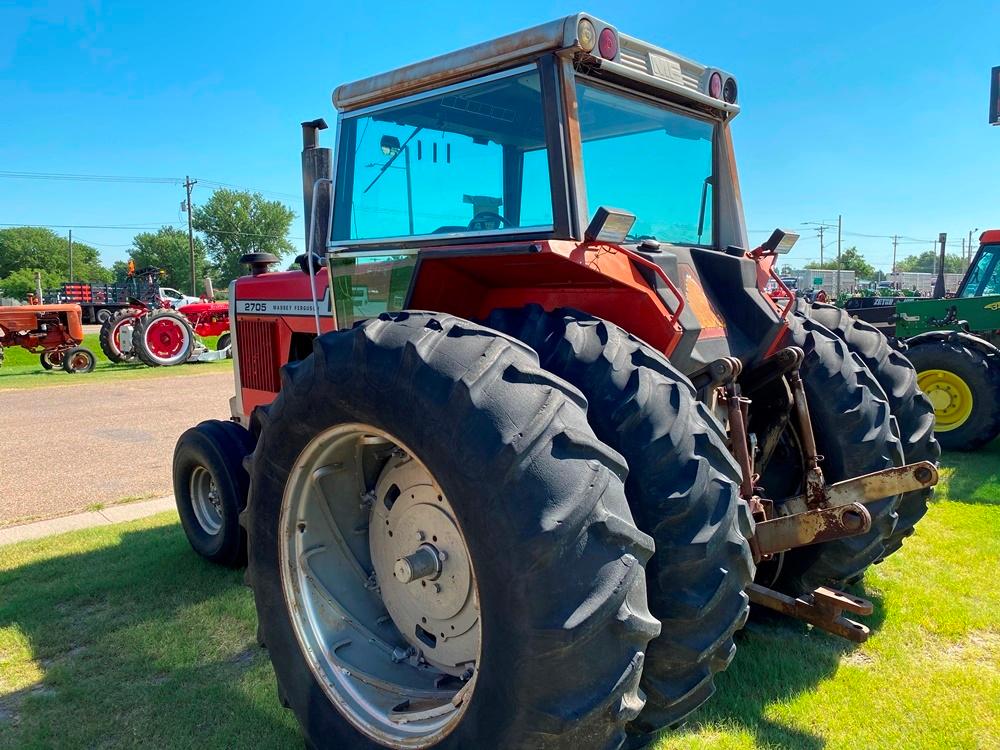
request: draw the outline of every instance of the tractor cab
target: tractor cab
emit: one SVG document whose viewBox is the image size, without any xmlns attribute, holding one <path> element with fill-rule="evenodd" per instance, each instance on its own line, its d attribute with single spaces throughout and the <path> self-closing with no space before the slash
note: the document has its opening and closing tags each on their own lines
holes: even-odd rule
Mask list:
<svg viewBox="0 0 1000 750">
<path fill-rule="evenodd" d="M 993 296 L 1000 296 L 1000 230 L 988 230 L 981 235 L 981 245 L 962 282 L 956 296 L 962 298 Z"/>
<path fill-rule="evenodd" d="M 724 70 L 700 64 L 627 35 L 594 16 L 578 14 L 484 44 L 339 87 L 332 98 L 339 112 L 330 225 L 326 233 L 334 312 L 339 329 L 382 312 L 407 308 L 438 309 L 481 320 L 495 307 L 536 302 L 548 310 L 568 304 L 612 320 L 637 333 L 692 372 L 725 355 L 752 359 L 763 341 L 776 339 L 781 327 L 776 307 L 764 293 L 756 265 L 749 258 L 729 123 L 738 112 L 736 79 Z"/>
</svg>

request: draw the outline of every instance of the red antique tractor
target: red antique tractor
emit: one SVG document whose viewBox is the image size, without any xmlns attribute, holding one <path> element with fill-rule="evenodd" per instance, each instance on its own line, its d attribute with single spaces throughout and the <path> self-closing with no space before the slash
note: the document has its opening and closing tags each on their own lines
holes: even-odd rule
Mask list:
<svg viewBox="0 0 1000 750">
<path fill-rule="evenodd" d="M 68 373 L 87 373 L 94 369 L 97 360 L 90 350 L 82 346 L 83 336 L 82 315 L 80 306 L 75 304 L 53 304 L 0 307 L 0 365 L 3 361 L 3 351 L 4 347 L 19 346 L 34 354 L 39 354 L 41 366 L 48 371 L 59 366 Z"/>
<path fill-rule="evenodd" d="M 182 435 L 174 455 L 174 490 L 184 530 L 197 553 L 222 564 L 247 564 L 263 643 L 270 653 L 282 702 L 294 711 L 310 746 L 337 748 L 615 748 L 678 722 L 712 695 L 714 674 L 729 664 L 751 600 L 857 642 L 869 631 L 842 613 L 871 613 L 871 603 L 840 590 L 901 545 L 923 512 L 936 477 L 936 445 L 911 432 L 934 418 L 913 387 L 898 431 L 879 370 L 864 365 L 841 335 L 767 297 L 771 259 L 791 246 L 795 235 L 778 231 L 760 247 L 749 251 L 729 124 L 739 111 L 735 78 L 630 36 L 589 14 L 576 15 L 337 88 L 337 155 L 317 145 L 323 120 L 303 123 L 308 249 L 297 270 L 271 273 L 272 255 L 246 256 L 252 271 L 229 288 L 235 381 L 231 421 L 205 421 Z"/>
<path fill-rule="evenodd" d="M 132 307 L 117 311 L 102 327 L 100 337 L 102 349 L 112 362 L 123 362 L 137 360 L 149 366 L 170 366 L 193 361 L 208 361 L 229 356 L 229 307 L 227 303 L 205 301 L 186 305 L 176 310 L 162 300 L 158 299 L 150 306 L 135 302 Z M 210 352 L 196 337 L 219 336 L 215 352 Z"/>
</svg>

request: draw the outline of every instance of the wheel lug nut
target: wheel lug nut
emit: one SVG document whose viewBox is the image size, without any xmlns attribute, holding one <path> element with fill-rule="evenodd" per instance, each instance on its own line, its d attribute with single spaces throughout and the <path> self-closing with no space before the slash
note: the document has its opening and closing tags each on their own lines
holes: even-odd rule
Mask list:
<svg viewBox="0 0 1000 750">
<path fill-rule="evenodd" d="M 416 534 L 416 538 L 418 542 L 422 542 L 426 539 L 426 535 L 421 531 L 417 531 Z"/>
<path fill-rule="evenodd" d="M 440 593 L 441 591 L 441 585 L 437 583 L 433 583 L 432 585 L 432 589 L 434 593 Z"/>
</svg>

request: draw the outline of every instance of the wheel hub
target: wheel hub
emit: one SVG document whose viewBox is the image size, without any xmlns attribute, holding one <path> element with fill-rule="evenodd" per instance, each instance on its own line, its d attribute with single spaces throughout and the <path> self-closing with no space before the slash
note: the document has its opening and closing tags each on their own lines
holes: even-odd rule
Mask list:
<svg viewBox="0 0 1000 750">
<path fill-rule="evenodd" d="M 960 376 L 947 370 L 931 369 L 918 373 L 918 386 L 929 398 L 934 408 L 936 421 L 935 429 L 942 432 L 956 429 L 966 422 L 973 412 L 973 396 L 970 388 Z"/>
<path fill-rule="evenodd" d="M 149 349 L 159 357 L 168 358 L 177 355 L 187 343 L 186 333 L 176 321 L 166 318 L 152 323 L 146 333 L 146 342 Z"/>
<path fill-rule="evenodd" d="M 448 673 L 460 676 L 475 662 L 478 646 L 478 632 L 472 630 L 478 621 L 478 603 L 473 595 L 473 580 L 468 552 L 451 510 L 441 491 L 420 464 L 407 456 L 391 459 L 378 481 L 370 531 L 372 561 L 385 605 L 404 638 L 430 663 Z"/>
<path fill-rule="evenodd" d="M 193 511 L 198 522 L 206 533 L 213 536 L 219 533 L 222 527 L 224 514 L 218 489 L 210 472 L 204 466 L 198 466 L 193 470 L 190 480 L 190 491 Z"/>
</svg>

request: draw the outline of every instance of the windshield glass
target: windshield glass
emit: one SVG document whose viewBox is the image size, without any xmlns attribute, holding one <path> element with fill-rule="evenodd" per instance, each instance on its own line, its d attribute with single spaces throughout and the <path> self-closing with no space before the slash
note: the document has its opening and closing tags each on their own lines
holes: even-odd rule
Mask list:
<svg viewBox="0 0 1000 750">
<path fill-rule="evenodd" d="M 678 244 L 712 245 L 713 210 L 712 189 L 714 124 L 608 90 L 579 79 L 577 88 L 588 210 L 591 214 L 601 205 L 627 210 L 637 216 L 632 235 L 636 238 L 647 237 Z"/>
<path fill-rule="evenodd" d="M 375 239 L 453 233 L 552 228 L 553 218 L 539 72 L 534 70 L 495 78 L 342 121 L 332 239 L 336 241 Z"/>
<path fill-rule="evenodd" d="M 1000 295 L 1000 245 L 986 245 L 969 274 L 968 281 L 962 290 L 961 297 L 969 297 L 993 295 Z"/>
</svg>

